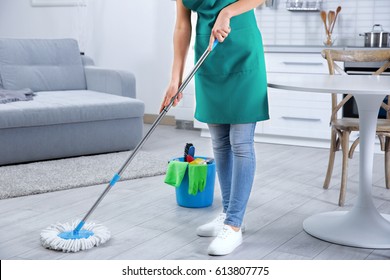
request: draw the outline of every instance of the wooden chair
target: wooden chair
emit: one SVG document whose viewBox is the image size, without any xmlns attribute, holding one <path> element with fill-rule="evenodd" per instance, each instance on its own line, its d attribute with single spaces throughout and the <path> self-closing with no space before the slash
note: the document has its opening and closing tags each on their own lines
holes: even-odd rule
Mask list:
<svg viewBox="0 0 390 280">
<path fill-rule="evenodd" d="M 330 123 L 331 127 L 331 143 L 328 167 L 323 187 L 327 189 L 329 186 L 333 170 L 336 151 L 342 150 L 342 174 L 339 201 L 339 206 L 344 206 L 346 191 L 348 170 L 348 158 L 352 158 L 355 149 L 359 142 L 359 138 L 354 141 L 350 148 L 349 145 L 349 139 L 352 131 L 359 131 L 359 120 L 356 118 L 344 118 L 339 116 L 338 112 L 352 96 L 351 94 L 345 95 L 339 103 L 337 94 L 332 94 L 332 111 Z M 334 62 L 383 62 L 383 66 L 378 69 L 373 75 L 379 75 L 390 67 L 390 50 L 366 50 L 346 51 L 326 49 L 322 51 L 322 56 L 327 60 L 330 74 L 333 75 L 337 72 L 342 75 L 347 75 L 341 67 Z M 380 141 L 381 150 L 385 152 L 385 180 L 386 188 L 390 190 L 390 107 L 389 105 L 390 99 L 387 103 L 382 103 L 382 107 L 387 111 L 386 119 L 378 119 L 377 129 L 376 131 Z"/>
</svg>

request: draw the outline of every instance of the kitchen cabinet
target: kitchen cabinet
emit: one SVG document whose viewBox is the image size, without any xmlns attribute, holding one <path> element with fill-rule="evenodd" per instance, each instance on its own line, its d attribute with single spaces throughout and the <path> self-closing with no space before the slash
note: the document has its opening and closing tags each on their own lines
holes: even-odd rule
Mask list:
<svg viewBox="0 0 390 280">
<path fill-rule="evenodd" d="M 314 94 L 301 92 L 287 91 L 283 91 L 269 88 L 268 93 L 270 113 L 270 120 L 263 123 L 261 134 L 258 140 L 261 141 L 285 144 L 293 144 L 324 147 L 329 145 L 330 133 L 329 124 L 331 112 L 331 99 L 329 94 Z M 319 52 L 310 53 L 268 52 L 265 53 L 267 73 L 299 73 L 328 74 L 328 69 L 327 64 Z"/>
</svg>

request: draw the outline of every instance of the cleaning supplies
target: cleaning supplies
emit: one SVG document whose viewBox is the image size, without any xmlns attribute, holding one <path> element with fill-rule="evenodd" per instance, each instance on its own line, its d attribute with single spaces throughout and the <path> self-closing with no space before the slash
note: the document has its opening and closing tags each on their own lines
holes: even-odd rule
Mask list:
<svg viewBox="0 0 390 280">
<path fill-rule="evenodd" d="M 192 143 L 186 143 L 186 145 L 184 151 L 184 160 L 187 162 L 192 162 L 195 158 L 195 148 Z"/>
<path fill-rule="evenodd" d="M 193 156 L 189 155 L 188 154 L 185 158 L 185 161 L 189 163 L 193 162 L 195 159 Z"/>
<path fill-rule="evenodd" d="M 195 148 L 192 143 L 186 143 L 183 160 L 177 159 L 172 160 L 169 162 L 164 182 L 175 187 L 180 187 L 187 170 L 188 170 L 187 177 L 188 175 L 188 194 L 195 195 L 200 191 L 201 193 L 204 189 L 206 184 L 207 174 L 207 164 L 210 159 L 199 158 L 195 158 Z"/>
<path fill-rule="evenodd" d="M 205 160 L 201 158 L 197 158 L 193 159 L 190 163 L 191 165 L 195 165 L 206 164 Z"/>
<path fill-rule="evenodd" d="M 187 155 L 191 155 L 189 156 L 194 157 L 195 153 L 195 148 L 192 143 L 186 143 L 184 151 L 184 157 L 186 160 Z"/>
<path fill-rule="evenodd" d="M 164 182 L 175 187 L 179 187 L 183 179 L 189 164 L 188 162 L 182 162 L 177 160 L 173 160 L 169 162 Z"/>
<path fill-rule="evenodd" d="M 188 193 L 192 195 L 197 195 L 198 191 L 203 192 L 206 185 L 207 173 L 207 164 L 194 164 L 190 163 L 188 169 L 189 182 Z"/>
<path fill-rule="evenodd" d="M 203 208 L 212 205 L 214 196 L 214 192 L 216 172 L 216 168 L 215 161 L 211 158 L 207 157 L 195 156 L 196 159 L 203 159 L 204 163 L 202 165 L 207 168 L 207 173 L 206 184 L 202 191 L 202 185 L 198 185 L 197 190 L 198 190 L 197 195 L 189 194 L 189 190 L 195 189 L 195 187 L 190 187 L 189 177 L 188 174 L 185 175 L 182 182 L 180 187 L 175 188 L 176 201 L 179 206 L 190 208 Z M 194 164 L 189 164 L 187 169 L 187 173 L 189 172 L 189 168 Z M 183 157 L 181 157 L 180 160 L 183 161 Z"/>
<path fill-rule="evenodd" d="M 165 183 L 175 187 L 181 187 L 181 184 L 185 176 L 188 176 L 188 194 L 195 195 L 200 191 L 201 193 L 204 189 L 206 184 L 207 175 L 207 171 L 208 167 L 204 159 L 198 158 L 190 163 L 184 161 L 180 161 L 176 159 L 169 162 L 167 169 L 166 175 L 164 181 Z M 200 164 L 195 162 L 201 162 Z"/>
</svg>

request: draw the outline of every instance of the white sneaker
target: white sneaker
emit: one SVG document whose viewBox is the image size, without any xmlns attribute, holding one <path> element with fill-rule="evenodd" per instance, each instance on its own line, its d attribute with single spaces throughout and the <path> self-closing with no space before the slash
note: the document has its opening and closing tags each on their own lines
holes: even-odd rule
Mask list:
<svg viewBox="0 0 390 280">
<path fill-rule="evenodd" d="M 221 229 L 223 228 L 225 219 L 226 219 L 226 213 L 220 213 L 214 220 L 208 223 L 198 227 L 196 231 L 197 235 L 201 236 L 202 237 L 213 237 L 217 236 Z"/>
<path fill-rule="evenodd" d="M 226 218 L 226 213 L 220 213 L 214 220 L 208 223 L 198 227 L 196 231 L 197 235 L 203 237 L 216 237 L 223 227 L 224 226 L 224 222 Z M 241 232 L 245 234 L 246 227 L 244 223 L 241 226 Z"/>
<path fill-rule="evenodd" d="M 208 254 L 210 255 L 214 255 L 218 256 L 230 254 L 232 252 L 242 243 L 242 233 L 241 229 L 237 232 L 233 230 L 230 226 L 226 225 L 224 225 L 222 229 L 219 233 L 218 235 L 212 242 L 208 248 Z"/>
</svg>

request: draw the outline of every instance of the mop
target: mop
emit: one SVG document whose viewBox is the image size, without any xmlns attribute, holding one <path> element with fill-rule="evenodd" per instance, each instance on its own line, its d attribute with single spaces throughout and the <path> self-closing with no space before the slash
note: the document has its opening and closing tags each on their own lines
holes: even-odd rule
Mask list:
<svg viewBox="0 0 390 280">
<path fill-rule="evenodd" d="M 175 96 L 171 99 L 170 104 L 164 107 L 148 131 L 135 148 L 121 168 L 113 177 L 103 192 L 87 213 L 82 220 L 77 220 L 70 223 L 60 223 L 54 224 L 48 227 L 41 232 L 40 238 L 42 246 L 49 249 L 66 252 L 76 252 L 89 249 L 96 246 L 103 244 L 109 240 L 111 236 L 110 232 L 105 226 L 91 222 L 87 222 L 87 220 L 112 187 L 120 180 L 121 176 L 143 145 L 153 132 L 162 119 L 173 105 L 174 101 L 181 92 L 183 92 L 187 85 L 205 60 L 218 43 L 216 39 L 211 50 L 207 49 L 202 55 L 191 71 L 180 86 Z"/>
</svg>

